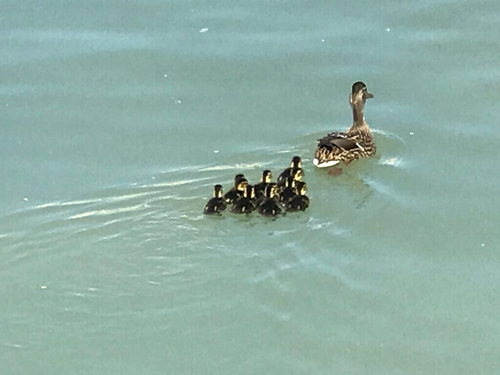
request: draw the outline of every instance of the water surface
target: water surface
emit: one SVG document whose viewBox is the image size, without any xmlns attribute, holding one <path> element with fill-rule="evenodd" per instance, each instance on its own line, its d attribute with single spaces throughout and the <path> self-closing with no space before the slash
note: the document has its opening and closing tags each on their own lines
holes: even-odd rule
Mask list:
<svg viewBox="0 0 500 375">
<path fill-rule="evenodd" d="M 0 273 L 0 369 L 3 374 L 334 374 L 493 374 L 499 366 L 500 326 L 497 321 L 500 276 L 497 154 L 500 132 L 495 114 L 499 112 L 499 4 L 479 1 L 423 1 L 413 4 L 391 2 L 257 1 L 184 1 L 86 2 L 49 0 L 41 4 L 30 1 L 2 1 L 0 75 L 1 138 Z M 236 172 L 256 181 L 264 168 L 278 174 L 295 154 L 303 157 L 311 202 L 309 211 L 272 220 L 227 214 L 220 218 L 206 218 L 200 213 L 215 183 L 229 187 Z M 377 157 L 352 163 L 339 178 L 314 169 L 311 162 L 316 139 L 329 131 L 346 129 L 352 121 L 348 103 L 349 86 L 363 79 L 376 97 L 367 103 L 365 114 L 376 135 Z"/>
</svg>

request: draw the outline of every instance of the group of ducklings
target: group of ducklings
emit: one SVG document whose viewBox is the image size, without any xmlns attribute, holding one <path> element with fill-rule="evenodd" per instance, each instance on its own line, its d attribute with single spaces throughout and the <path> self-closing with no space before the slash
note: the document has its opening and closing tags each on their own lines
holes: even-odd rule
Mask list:
<svg viewBox="0 0 500 375">
<path fill-rule="evenodd" d="M 253 186 L 248 183 L 248 181 L 243 174 L 236 175 L 234 181 L 234 186 L 224 195 L 222 185 L 215 185 L 213 195 L 204 208 L 204 213 L 208 215 L 218 214 L 219 216 L 229 205 L 231 212 L 238 214 L 249 214 L 256 210 L 263 216 L 275 217 L 283 212 L 281 211 L 291 212 L 302 211 L 306 210 L 309 205 L 309 198 L 306 194 L 307 188 L 306 182 L 302 181 L 304 174 L 302 167 L 301 157 L 293 156 L 290 167 L 286 168 L 279 176 L 276 182 L 272 182 L 272 174 L 270 170 L 263 170 L 261 181 Z"/>
</svg>

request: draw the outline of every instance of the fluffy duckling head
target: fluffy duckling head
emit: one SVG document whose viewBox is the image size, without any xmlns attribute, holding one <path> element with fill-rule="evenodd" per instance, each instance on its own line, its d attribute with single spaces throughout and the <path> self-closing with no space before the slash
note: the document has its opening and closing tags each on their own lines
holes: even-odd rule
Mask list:
<svg viewBox="0 0 500 375">
<path fill-rule="evenodd" d="M 264 183 L 270 183 L 272 178 L 272 174 L 270 170 L 264 170 L 262 174 L 261 182 L 262 181 Z"/>
<path fill-rule="evenodd" d="M 235 186 L 236 186 L 237 181 L 243 178 L 245 178 L 244 174 L 237 174 L 237 176 L 236 174 L 234 178 Z"/>
<path fill-rule="evenodd" d="M 303 170 L 300 168 L 293 168 L 291 172 L 291 174 L 292 178 L 296 181 L 301 181 L 303 177 Z"/>
<path fill-rule="evenodd" d="M 223 194 L 223 189 L 221 185 L 218 184 L 214 186 L 213 197 L 218 198 L 222 198 Z"/>
<path fill-rule="evenodd" d="M 292 159 L 291 164 L 291 168 L 302 168 L 302 162 L 300 157 L 298 156 L 294 156 Z"/>
<path fill-rule="evenodd" d="M 242 191 L 243 192 L 248 184 L 248 180 L 246 178 L 242 177 L 235 182 L 235 187 L 238 191 Z"/>
<path fill-rule="evenodd" d="M 297 190 L 299 195 L 306 195 L 307 191 L 307 184 L 305 182 L 299 181 L 296 186 Z"/>
</svg>

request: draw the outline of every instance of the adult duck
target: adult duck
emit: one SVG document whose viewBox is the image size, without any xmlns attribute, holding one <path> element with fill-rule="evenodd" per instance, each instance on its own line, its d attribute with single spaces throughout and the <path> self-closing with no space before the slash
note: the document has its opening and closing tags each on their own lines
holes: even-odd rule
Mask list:
<svg viewBox="0 0 500 375">
<path fill-rule="evenodd" d="M 320 168 L 333 166 L 341 162 L 348 164 L 353 161 L 362 157 L 369 157 L 374 155 L 376 151 L 372 133 L 364 117 L 364 106 L 367 99 L 374 97 L 368 91 L 366 86 L 363 82 L 359 81 L 353 84 L 351 93 L 349 99 L 353 114 L 353 125 L 345 132 L 334 132 L 330 133 L 318 140 L 318 145 L 316 149 L 313 164 Z"/>
</svg>

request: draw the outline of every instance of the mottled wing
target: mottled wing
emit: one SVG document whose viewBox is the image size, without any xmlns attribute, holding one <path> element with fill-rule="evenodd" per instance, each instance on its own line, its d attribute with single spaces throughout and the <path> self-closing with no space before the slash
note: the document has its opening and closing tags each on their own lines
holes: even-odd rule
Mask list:
<svg viewBox="0 0 500 375">
<path fill-rule="evenodd" d="M 339 147 L 345 150 L 352 150 L 357 148 L 364 149 L 357 142 L 351 139 L 347 138 L 347 134 L 343 133 L 331 133 L 318 140 L 319 142 L 318 147 L 324 146 L 329 147 L 335 147 L 333 146 Z"/>
</svg>

